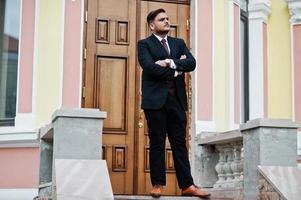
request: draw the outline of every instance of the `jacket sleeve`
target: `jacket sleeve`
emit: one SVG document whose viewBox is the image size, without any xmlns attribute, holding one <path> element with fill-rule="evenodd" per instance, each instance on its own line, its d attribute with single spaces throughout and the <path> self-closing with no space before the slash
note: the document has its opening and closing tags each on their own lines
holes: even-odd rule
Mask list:
<svg viewBox="0 0 301 200">
<path fill-rule="evenodd" d="M 171 80 L 173 79 L 175 74 L 175 70 L 168 67 L 162 67 L 159 65 L 155 64 L 155 62 L 152 56 L 151 55 L 147 45 L 145 41 L 142 40 L 138 42 L 138 60 L 140 64 L 143 69 L 143 71 L 154 78 L 162 80 Z"/>
<path fill-rule="evenodd" d="M 181 42 L 181 55 L 186 55 L 186 59 L 181 59 L 183 60 L 177 59 L 173 59 L 174 62 L 177 67 L 176 70 L 185 72 L 189 72 L 194 70 L 196 66 L 196 62 L 195 59 L 188 49 L 184 41 L 185 40 L 180 40 Z"/>
</svg>

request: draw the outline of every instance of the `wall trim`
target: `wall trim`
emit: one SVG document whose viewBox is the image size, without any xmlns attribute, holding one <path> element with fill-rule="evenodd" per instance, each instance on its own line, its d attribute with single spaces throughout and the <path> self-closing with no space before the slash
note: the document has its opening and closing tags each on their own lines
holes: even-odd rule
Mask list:
<svg viewBox="0 0 301 200">
<path fill-rule="evenodd" d="M 228 103 L 229 109 L 229 125 L 230 129 L 233 129 L 234 128 L 235 120 L 235 78 L 234 49 L 234 1 L 230 0 L 228 3 L 229 17 L 228 15 L 229 27 L 229 39 L 228 37 L 229 45 L 229 50 L 228 48 L 229 55 L 228 53 L 229 59 L 229 105 Z"/>
<path fill-rule="evenodd" d="M 0 129 L 0 148 L 6 148 L 25 147 L 39 147 L 39 135 L 37 131 L 22 131 L 12 128 L 10 129 L 8 128 L 4 131 Z"/>
<path fill-rule="evenodd" d="M 80 36 L 82 39 L 80 43 L 80 50 L 79 48 L 80 54 L 80 66 L 79 81 L 80 79 L 79 87 L 78 108 L 81 108 L 82 106 L 82 96 L 83 78 L 83 67 L 84 67 L 83 63 L 83 59 L 84 55 L 83 56 L 84 47 L 84 43 L 85 37 L 84 39 L 85 23 L 84 15 L 85 11 L 85 1 L 83 0 L 81 2 L 81 36 Z"/>
<path fill-rule="evenodd" d="M 215 125 L 216 119 L 215 113 L 216 109 L 215 104 L 216 96 L 215 92 L 216 88 L 215 89 L 215 84 L 214 84 L 216 80 L 215 73 L 216 66 L 215 65 L 215 42 L 216 44 L 215 37 L 215 23 L 216 25 L 215 18 L 215 1 L 212 1 L 212 23 L 213 21 L 212 30 L 212 65 L 212 100 L 212 123 L 214 124 L 213 128 L 215 131 L 216 127 L 216 123 Z"/>
<path fill-rule="evenodd" d="M 19 188 L 21 189 L 0 189 L 0 199 L 7 199 L 7 200 L 11 199 L 16 200 L 20 199 L 25 200 L 31 200 L 35 197 L 38 196 L 38 189 L 36 188 L 27 188 L 23 189 Z"/>
<path fill-rule="evenodd" d="M 295 57 L 294 44 L 294 25 L 291 24 L 290 27 L 290 37 L 291 53 L 290 51 L 291 55 L 290 57 L 291 61 L 291 82 L 292 102 L 292 119 L 294 122 L 296 118 L 295 103 L 295 71 L 295 65 L 294 61 Z"/>
<path fill-rule="evenodd" d="M 40 5 L 39 0 L 35 0 L 35 21 L 34 38 L 33 63 L 33 71 L 32 96 L 32 113 L 35 114 L 37 109 L 36 110 L 36 105 L 37 99 L 36 101 L 37 95 L 37 71 L 38 53 L 38 43 L 39 29 L 39 25 L 40 15 L 39 17 L 40 11 L 39 7 Z"/>
<path fill-rule="evenodd" d="M 20 2 L 20 8 L 19 25 L 19 36 L 18 53 L 18 58 L 17 75 L 17 83 L 16 100 L 16 113 L 18 113 L 19 109 L 19 93 L 20 89 L 19 85 L 20 81 L 20 69 L 21 51 L 22 35 L 22 24 L 23 6 L 24 0 L 23 0 L 21 1 Z"/>
<path fill-rule="evenodd" d="M 64 80 L 64 45 L 65 47 L 64 41 L 65 37 L 64 39 L 65 22 L 65 1 L 62 1 L 61 14 L 62 15 L 61 22 L 62 20 L 61 27 L 61 41 L 60 52 L 61 56 L 60 63 L 60 83 L 59 100 L 59 106 L 62 107 L 63 107 L 63 98 Z"/>
</svg>

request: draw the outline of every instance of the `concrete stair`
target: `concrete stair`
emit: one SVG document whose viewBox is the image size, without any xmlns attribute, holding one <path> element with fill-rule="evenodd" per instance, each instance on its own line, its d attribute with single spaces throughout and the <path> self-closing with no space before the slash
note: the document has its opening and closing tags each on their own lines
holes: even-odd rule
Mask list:
<svg viewBox="0 0 301 200">
<path fill-rule="evenodd" d="M 153 199 L 162 200 L 199 200 L 203 199 L 218 200 L 234 200 L 231 198 L 214 198 L 216 197 L 206 198 L 191 197 L 175 196 L 162 196 L 159 198 L 154 198 L 150 196 L 144 196 L 126 195 L 114 195 L 114 199 L 117 200 L 155 200 Z"/>
</svg>

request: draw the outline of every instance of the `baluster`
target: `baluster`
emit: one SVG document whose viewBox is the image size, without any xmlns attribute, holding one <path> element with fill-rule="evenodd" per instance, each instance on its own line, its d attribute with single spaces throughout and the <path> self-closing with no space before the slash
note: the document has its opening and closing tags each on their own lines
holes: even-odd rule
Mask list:
<svg viewBox="0 0 301 200">
<path fill-rule="evenodd" d="M 218 163 L 215 168 L 218 174 L 218 180 L 214 185 L 213 187 L 215 188 L 222 187 L 223 183 L 224 185 L 225 179 L 225 175 L 224 166 L 226 162 L 226 158 L 223 146 L 217 145 L 216 148 L 219 154 L 219 159 Z"/>
<path fill-rule="evenodd" d="M 234 179 L 234 187 L 239 187 L 241 186 L 240 179 L 241 173 L 243 169 L 242 166 L 241 153 L 242 143 L 240 142 L 238 142 L 233 144 L 234 152 L 234 161 L 232 166 L 231 166 L 233 171 Z"/>
</svg>

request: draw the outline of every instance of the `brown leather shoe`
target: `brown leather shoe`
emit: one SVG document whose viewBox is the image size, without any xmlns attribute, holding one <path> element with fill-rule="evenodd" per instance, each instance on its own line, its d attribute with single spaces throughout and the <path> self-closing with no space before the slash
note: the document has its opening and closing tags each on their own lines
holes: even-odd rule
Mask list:
<svg viewBox="0 0 301 200">
<path fill-rule="evenodd" d="M 160 197 L 163 190 L 163 186 L 161 185 L 157 185 L 153 186 L 153 187 L 150 193 L 150 194 L 152 197 L 159 198 Z"/>
<path fill-rule="evenodd" d="M 192 185 L 184 189 L 182 189 L 182 196 L 195 196 L 204 198 L 208 198 L 210 195 L 210 194 L 204 191 L 203 191 L 198 187 L 194 185 Z"/>
</svg>

